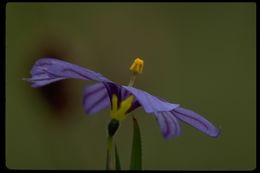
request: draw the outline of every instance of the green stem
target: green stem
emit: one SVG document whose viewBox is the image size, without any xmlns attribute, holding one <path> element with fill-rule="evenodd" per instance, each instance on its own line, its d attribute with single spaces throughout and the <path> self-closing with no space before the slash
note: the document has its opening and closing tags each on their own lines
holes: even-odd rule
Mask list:
<svg viewBox="0 0 260 173">
<path fill-rule="evenodd" d="M 134 73 L 133 73 L 130 78 L 130 80 L 128 86 L 131 86 L 131 88 L 134 84 L 136 78 L 136 74 Z"/>
<path fill-rule="evenodd" d="M 113 138 L 110 136 L 108 136 L 107 141 L 107 153 L 106 168 L 108 170 L 113 170 L 112 155 L 112 150 Z"/>
<path fill-rule="evenodd" d="M 116 169 L 117 170 L 121 170 L 121 165 L 118 151 L 117 149 L 117 145 L 115 143 L 115 157 L 116 165 L 115 163 Z"/>
</svg>

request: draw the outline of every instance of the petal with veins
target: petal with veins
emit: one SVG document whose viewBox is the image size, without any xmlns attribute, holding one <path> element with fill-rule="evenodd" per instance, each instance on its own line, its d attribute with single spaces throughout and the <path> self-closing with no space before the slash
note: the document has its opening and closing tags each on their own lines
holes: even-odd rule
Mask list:
<svg viewBox="0 0 260 173">
<path fill-rule="evenodd" d="M 31 72 L 32 77 L 26 80 L 33 83 L 32 86 L 35 87 L 40 87 L 59 80 L 71 78 L 77 79 L 88 80 L 92 80 L 100 82 L 111 82 L 111 81 L 100 74 L 88 69 L 61 60 L 50 58 L 41 58 L 34 64 L 32 69 Z"/>
<path fill-rule="evenodd" d="M 103 83 L 96 83 L 98 84 L 94 84 L 86 88 L 84 92 L 83 103 L 84 109 L 87 114 L 93 114 L 106 108 L 110 105 L 110 101 L 108 96 L 107 91 Z"/>
<path fill-rule="evenodd" d="M 217 137 L 220 133 L 220 131 L 211 123 L 203 117 L 197 113 L 194 112 L 190 110 L 182 108 L 183 107 L 178 107 L 171 111 L 171 113 L 177 117 L 179 119 L 199 130 L 204 133 L 208 135 L 213 137 Z"/>
</svg>

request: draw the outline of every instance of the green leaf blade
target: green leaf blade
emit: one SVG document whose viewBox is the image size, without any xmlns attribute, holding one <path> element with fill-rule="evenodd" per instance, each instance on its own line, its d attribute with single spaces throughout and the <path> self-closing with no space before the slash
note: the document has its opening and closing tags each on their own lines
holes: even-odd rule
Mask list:
<svg viewBox="0 0 260 173">
<path fill-rule="evenodd" d="M 140 129 L 137 121 L 133 116 L 133 137 L 132 150 L 131 157 L 130 170 L 142 170 L 142 151 L 141 138 Z"/>
</svg>

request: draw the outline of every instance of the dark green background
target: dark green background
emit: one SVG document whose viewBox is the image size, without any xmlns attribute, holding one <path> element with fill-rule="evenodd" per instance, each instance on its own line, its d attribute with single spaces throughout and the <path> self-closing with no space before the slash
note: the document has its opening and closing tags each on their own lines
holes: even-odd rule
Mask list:
<svg viewBox="0 0 260 173">
<path fill-rule="evenodd" d="M 67 80 L 62 83 L 67 88 L 61 87 L 68 99 L 65 107 L 60 111 L 55 110 L 42 96 L 39 89 L 34 89 L 21 78 L 30 76 L 29 72 L 35 60 L 44 56 L 55 56 L 99 72 L 112 80 L 121 84 L 127 84 L 130 76 L 129 67 L 136 56 L 141 56 L 145 62 L 144 73 L 137 78 L 135 86 L 157 96 L 162 97 L 174 103 L 178 103 L 201 114 L 216 125 L 222 132 L 221 136 L 216 139 L 207 136 L 187 125 L 182 123 L 182 135 L 175 139 L 167 141 L 163 139 L 156 121 L 152 115 L 147 114 L 140 108 L 134 112 L 139 121 L 143 140 L 143 169 L 159 170 L 253 170 L 256 165 L 256 4 L 250 3 L 107 3 L 8 3 L 6 7 L 6 164 L 8 168 L 17 169 L 105 169 L 106 150 L 106 128 L 110 118 L 108 109 L 100 112 L 93 116 L 86 116 L 83 111 L 82 104 L 82 95 L 84 87 L 94 82 L 74 80 Z M 124 169 L 128 169 L 130 158 L 130 152 L 132 132 L 132 122 L 129 117 L 122 125 L 117 138 L 118 146 Z M 54 95 L 63 98 L 61 93 Z"/>
</svg>

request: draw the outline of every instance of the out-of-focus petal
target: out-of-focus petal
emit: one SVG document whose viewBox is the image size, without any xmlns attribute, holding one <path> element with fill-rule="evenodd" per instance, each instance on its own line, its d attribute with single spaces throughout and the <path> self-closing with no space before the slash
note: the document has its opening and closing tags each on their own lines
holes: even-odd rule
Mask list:
<svg viewBox="0 0 260 173">
<path fill-rule="evenodd" d="M 181 131 L 181 129 L 178 120 L 169 112 L 156 112 L 153 114 L 155 114 L 157 121 L 160 127 L 161 132 L 165 139 L 168 139 L 176 137 L 180 135 Z"/>
<path fill-rule="evenodd" d="M 177 117 L 179 119 L 190 125 L 204 133 L 208 135 L 213 137 L 217 137 L 220 133 L 220 131 L 211 123 L 203 117 L 197 113 L 194 112 L 190 110 L 182 108 L 183 107 L 178 107 L 171 111 L 171 113 Z"/>
<path fill-rule="evenodd" d="M 70 78 L 86 80 L 92 80 L 100 82 L 111 82 L 111 81 L 100 74 L 88 69 L 60 60 L 52 58 L 42 58 L 38 60 L 37 60 L 33 66 L 31 73 L 32 77 L 28 79 L 26 79 L 27 81 L 32 82 L 32 86 L 35 87 L 40 87 L 59 80 Z"/>
<path fill-rule="evenodd" d="M 148 113 L 160 112 L 163 111 L 170 111 L 178 107 L 180 105 L 178 104 L 174 104 L 164 101 L 161 100 L 154 96 L 142 90 L 127 86 L 121 86 L 124 88 L 129 91 L 129 92 L 135 96 L 139 103 L 143 106 L 144 110 Z"/>
<path fill-rule="evenodd" d="M 110 105 L 110 102 L 106 87 L 105 87 L 103 83 L 98 83 L 87 87 L 86 88 L 84 92 L 83 101 L 84 110 L 88 115 L 93 114 L 106 108 Z"/>
</svg>

